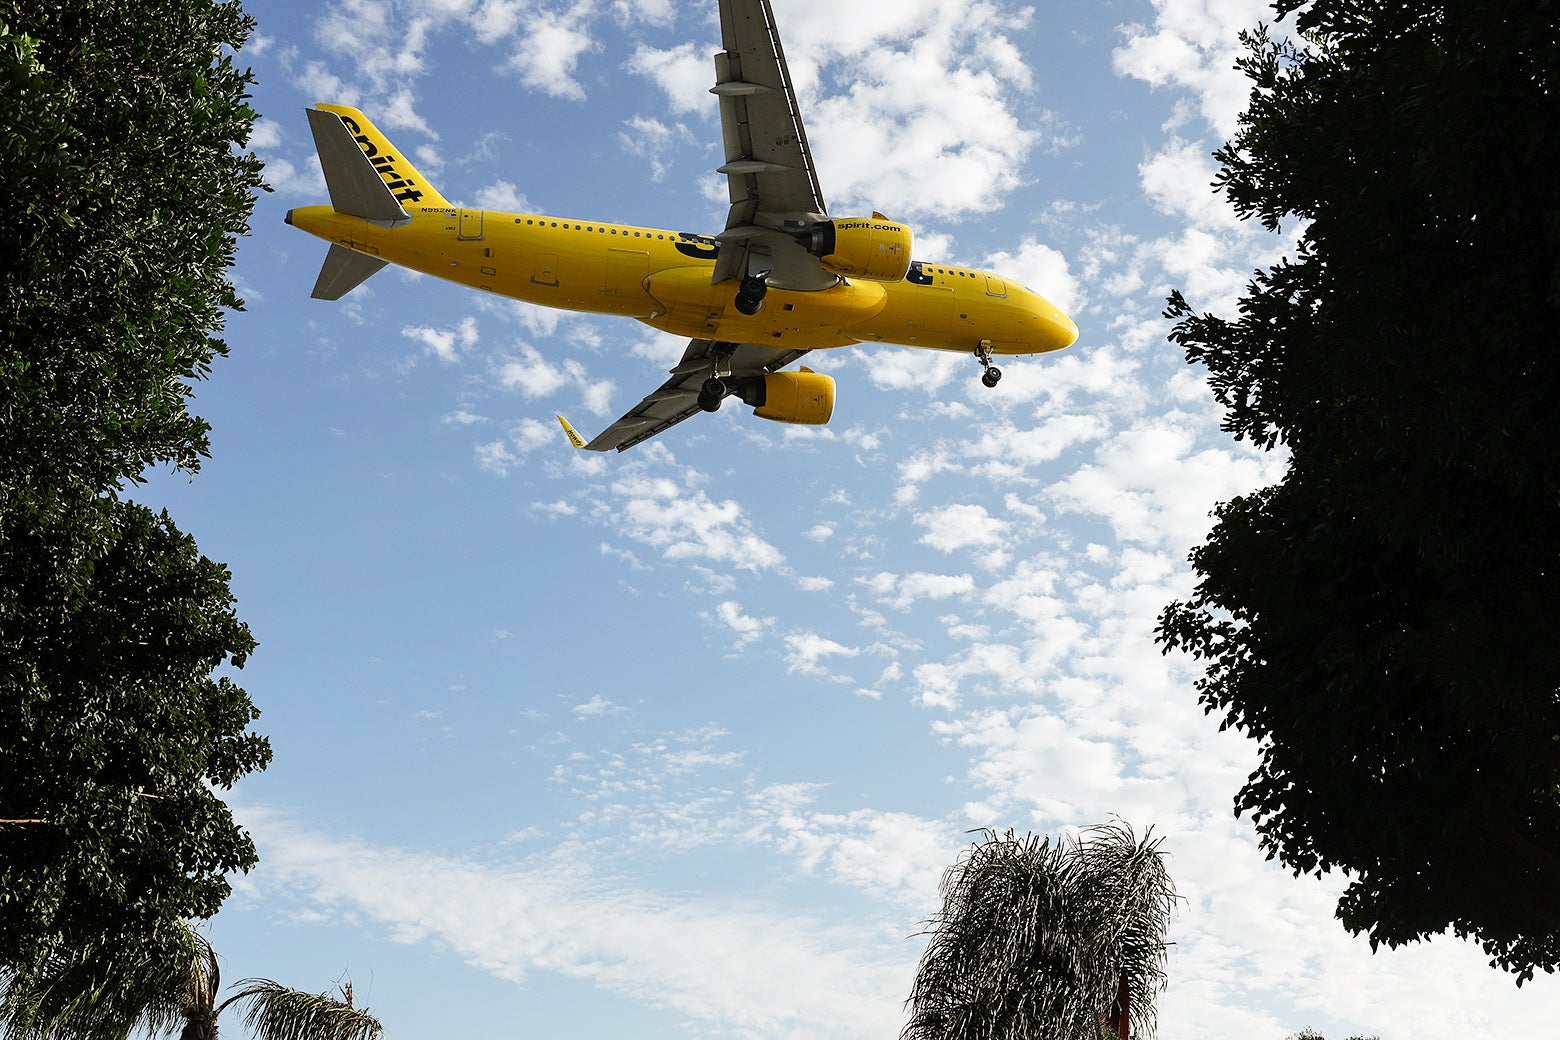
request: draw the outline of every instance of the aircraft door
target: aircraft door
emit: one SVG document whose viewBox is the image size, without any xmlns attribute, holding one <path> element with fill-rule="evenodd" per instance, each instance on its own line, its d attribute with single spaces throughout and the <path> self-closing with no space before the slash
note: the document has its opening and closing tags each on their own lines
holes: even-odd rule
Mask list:
<svg viewBox="0 0 1560 1040">
<path fill-rule="evenodd" d="M 484 236 L 483 226 L 484 218 L 484 211 L 461 209 L 459 213 L 459 240 L 464 241 L 481 240 Z"/>
<path fill-rule="evenodd" d="M 1007 297 L 1007 290 L 1004 280 L 993 274 L 986 274 L 987 294 L 994 297 Z"/>
</svg>

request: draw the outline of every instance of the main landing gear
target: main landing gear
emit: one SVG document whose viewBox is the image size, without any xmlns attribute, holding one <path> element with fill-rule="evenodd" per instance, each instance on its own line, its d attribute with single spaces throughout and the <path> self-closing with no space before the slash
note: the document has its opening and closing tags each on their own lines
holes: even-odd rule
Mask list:
<svg viewBox="0 0 1560 1040">
<path fill-rule="evenodd" d="M 991 362 L 991 344 L 989 340 L 982 340 L 976 348 L 974 353 L 976 358 L 983 366 L 982 383 L 988 388 L 996 388 L 1002 377 L 1002 371 Z"/>
<path fill-rule="evenodd" d="M 714 346 L 710 360 L 710 374 L 701 385 L 697 400 L 698 406 L 704 411 L 713 413 L 719 410 L 725 397 L 732 393 L 733 389 L 727 382 L 731 376 L 731 359 L 736 348 L 735 344 L 721 343 Z"/>
<path fill-rule="evenodd" d="M 747 316 L 756 315 L 761 308 L 763 300 L 769 289 L 765 275 L 751 275 L 742 279 L 740 287 L 734 302 L 738 311 Z"/>
</svg>

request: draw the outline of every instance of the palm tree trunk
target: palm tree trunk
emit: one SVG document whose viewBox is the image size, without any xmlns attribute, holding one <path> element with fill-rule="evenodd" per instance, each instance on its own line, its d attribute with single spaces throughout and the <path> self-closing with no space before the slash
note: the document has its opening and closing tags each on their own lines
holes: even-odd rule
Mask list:
<svg viewBox="0 0 1560 1040">
<path fill-rule="evenodd" d="M 1107 1029 L 1119 1040 L 1130 1040 L 1130 980 L 1127 974 L 1123 972 L 1118 975 L 1118 992 L 1107 1021 Z"/>
<path fill-rule="evenodd" d="M 186 1015 L 186 1024 L 180 1034 L 180 1040 L 217 1040 L 217 1032 L 216 1015 L 212 1013 L 201 1013 L 197 1012 Z"/>
</svg>

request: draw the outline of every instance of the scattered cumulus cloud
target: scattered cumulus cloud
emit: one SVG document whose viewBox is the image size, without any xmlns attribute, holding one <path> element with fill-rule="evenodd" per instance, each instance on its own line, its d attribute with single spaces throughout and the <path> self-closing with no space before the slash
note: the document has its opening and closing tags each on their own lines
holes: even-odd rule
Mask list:
<svg viewBox="0 0 1560 1040">
<path fill-rule="evenodd" d="M 813 632 L 799 632 L 785 636 L 786 650 L 785 659 L 788 671 L 812 678 L 832 679 L 833 675 L 823 663 L 828 658 L 855 658 L 861 653 L 860 649 L 847 646 Z"/>
<path fill-rule="evenodd" d="M 572 711 L 577 718 L 586 719 L 593 719 L 605 717 L 611 715 L 626 713 L 629 709 L 615 703 L 599 694 L 592 697 L 589 701 L 575 706 Z"/>
<path fill-rule="evenodd" d="M 436 329 L 428 327 L 407 327 L 402 329 L 402 335 L 423 344 L 428 351 L 446 364 L 456 363 L 478 343 L 479 337 L 476 317 L 466 317 L 455 329 Z"/>
</svg>

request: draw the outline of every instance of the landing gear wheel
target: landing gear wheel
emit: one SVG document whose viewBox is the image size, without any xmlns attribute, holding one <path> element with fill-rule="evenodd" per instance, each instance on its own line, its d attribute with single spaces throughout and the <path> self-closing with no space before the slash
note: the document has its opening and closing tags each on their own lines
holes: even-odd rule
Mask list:
<svg viewBox="0 0 1560 1040">
<path fill-rule="evenodd" d="M 718 411 L 727 392 L 726 384 L 718 378 L 711 378 L 704 381 L 698 396 L 698 404 L 701 409 L 707 412 L 714 412 Z"/>
<path fill-rule="evenodd" d="M 974 352 L 976 358 L 981 364 L 983 368 L 982 382 L 988 388 L 996 388 L 1002 377 L 1002 371 L 991 363 L 991 344 L 989 340 L 982 340 L 976 348 Z"/>
<path fill-rule="evenodd" d="M 743 279 L 735 300 L 735 306 L 742 314 L 750 316 L 757 314 L 761 308 L 763 300 L 768 290 L 767 281 L 761 277 L 751 276 Z"/>
</svg>

